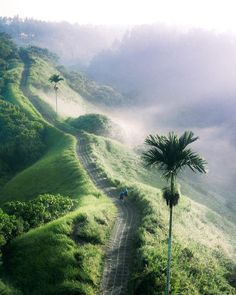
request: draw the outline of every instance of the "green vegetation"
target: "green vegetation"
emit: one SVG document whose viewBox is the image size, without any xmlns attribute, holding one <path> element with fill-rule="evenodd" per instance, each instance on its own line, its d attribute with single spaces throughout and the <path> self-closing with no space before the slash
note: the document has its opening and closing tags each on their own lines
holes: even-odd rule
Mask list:
<svg viewBox="0 0 236 295">
<path fill-rule="evenodd" d="M 7 34 L 0 32 L 0 96 L 6 84 L 9 80 L 13 78 L 8 74 L 8 70 L 12 65 L 19 57 L 18 52 L 18 50 L 14 43 L 12 42 L 10 37 Z"/>
<path fill-rule="evenodd" d="M 33 51 L 29 48 L 21 55 L 24 61 L 27 70 L 26 77 L 27 78 L 24 84 L 24 86 L 28 96 L 33 104 L 47 120 L 53 119 L 53 123 L 56 117 L 55 108 L 55 96 L 52 90 L 49 79 L 54 75 L 58 75 L 60 78 L 62 74 L 56 69 L 53 59 L 51 62 L 47 56 L 43 59 L 41 54 L 37 54 L 37 52 Z M 81 95 L 81 94 L 74 91 L 70 87 L 67 83 L 67 80 L 60 84 L 60 89 L 58 89 L 58 115 L 63 116 L 77 116 L 88 111 L 93 108 Z"/>
<path fill-rule="evenodd" d="M 70 72 L 64 67 L 61 66 L 57 69 L 63 74 L 67 81 L 69 86 L 88 100 L 96 105 L 112 106 L 121 105 L 125 103 L 127 104 L 127 99 L 117 91 L 111 87 L 107 85 L 101 85 L 90 79 L 81 73 L 77 71 L 72 71 Z"/>
<path fill-rule="evenodd" d="M 15 201 L 8 202 L 3 205 L 3 209 L 5 213 L 11 216 L 14 216 L 23 222 L 24 231 L 28 231 L 31 228 L 37 227 L 45 223 L 49 222 L 58 218 L 70 211 L 72 211 L 75 207 L 75 201 L 67 197 L 59 195 L 52 195 L 46 194 L 38 196 L 36 199 L 27 202 Z"/>
<path fill-rule="evenodd" d="M 140 209 L 142 221 L 137 236 L 135 264 L 130 285 L 131 289 L 130 294 L 162 294 L 165 284 L 166 262 L 166 241 L 168 218 L 168 211 L 161 197 L 160 188 L 164 185 L 159 173 L 152 170 L 147 171 L 142 165 L 139 155 L 114 140 L 81 132 L 85 131 L 107 136 L 111 129 L 109 119 L 100 115 L 90 115 L 68 120 L 71 125 L 59 122 L 53 110 L 54 100 L 48 79 L 54 74 L 62 75 L 62 72 L 56 70 L 54 57 L 47 51 L 34 47 L 18 50 L 7 36 L 7 40 L 1 39 L 0 51 L 7 44 L 3 51 L 8 52 L 0 63 L 2 81 L 0 85 L 1 97 L 5 102 L 1 102 L 0 117 L 5 126 L 9 126 L 8 136 L 14 146 L 13 135 L 18 136 L 21 144 L 14 148 L 23 150 L 29 147 L 34 137 L 40 144 L 29 150 L 30 158 L 19 163 L 18 170 L 10 174 L 10 164 L 2 157 L 0 163 L 6 177 L 0 191 L 2 208 L 6 211 L 0 212 L 3 253 L 3 265 L 1 269 L 0 293 L 9 295 L 18 294 L 58 294 L 98 294 L 103 266 L 104 249 L 114 220 L 115 210 L 111 202 L 96 189 L 78 160 L 76 152 L 76 138 L 48 124 L 45 119 L 64 130 L 74 131 L 78 129 L 88 142 L 87 148 L 91 159 L 97 166 L 116 186 L 129 188 L 130 198 Z M 172 269 L 172 293 L 184 295 L 208 295 L 235 294 L 235 266 L 232 262 L 236 256 L 236 225 L 211 210 L 183 196 L 175 212 L 175 222 Z M 75 116 L 87 112 L 91 106 L 77 93 L 69 87 L 73 85 L 89 101 L 98 103 L 118 101 L 112 93 L 112 89 L 104 88 L 75 73 L 64 74 L 65 82 L 60 86 L 59 110 L 65 110 L 64 115 Z M 62 217 L 57 218 L 71 209 L 72 200 L 51 196 L 36 198 L 41 194 L 48 194 L 68 196 L 77 200 L 79 206 L 77 210 Z M 203 200 L 207 197 L 204 192 L 182 184 L 185 194 Z M 17 126 L 11 127 L 15 117 L 17 121 Z M 63 204 L 58 205 L 59 198 Z"/>
<path fill-rule="evenodd" d="M 87 114 L 74 119 L 70 118 L 65 121 L 76 129 L 80 131 L 83 131 L 97 135 L 113 138 L 117 140 L 122 140 L 122 131 L 118 125 L 114 123 L 114 122 L 104 115 L 98 114 Z"/>
<path fill-rule="evenodd" d="M 4 284 L 1 280 L 0 283 L 0 294 L 3 295 L 21 295 L 23 294 L 19 291 L 6 284 Z"/>
<path fill-rule="evenodd" d="M 38 98 L 42 88 L 44 92 L 50 91 L 50 85 L 48 79 L 55 68 L 49 57 L 43 58 L 44 53 L 36 48 L 26 50 L 21 49 L 19 58 L 9 66 L 6 73 L 10 78 L 6 81 L 2 90 L 2 98 L 6 101 L 1 103 L 1 119 L 9 129 L 7 134 L 8 144 L 12 138 L 12 147 L 20 149 L 22 158 L 29 147 L 31 153 L 26 162 L 19 166 L 16 175 L 10 175 L 10 179 L 0 188 L 1 202 L 5 211 L 0 211 L 1 222 L 1 244 L 3 248 L 3 257 L 4 267 L 0 271 L 1 276 L 0 287 L 1 294 L 21 294 L 8 285 L 8 281 L 25 294 L 93 294 L 98 290 L 102 273 L 104 249 L 115 215 L 114 205 L 97 191 L 78 160 L 76 150 L 76 139 L 72 136 L 61 131 L 48 124 L 42 117 L 55 116 L 46 103 Z M 79 210 L 60 219 L 56 219 L 71 209 L 72 200 L 57 196 L 52 196 L 48 194 L 68 196 L 78 200 Z M 76 104 L 83 99 L 70 90 L 68 86 L 64 85 L 67 94 L 75 95 Z M 61 124 L 62 128 L 74 131 L 69 125 Z M 39 227 L 25 234 L 21 234 L 33 227 Z M 13 140 L 13 136 L 19 138 L 19 145 Z M 31 148 L 31 139 L 38 144 Z M 9 155 L 15 169 L 16 161 Z M 47 225 L 42 225 L 54 219 L 58 220 Z M 8 169 L 8 164 L 1 162 L 2 166 Z M 47 195 L 36 198 L 39 194 L 47 194 Z M 21 59 L 27 63 L 23 66 Z M 5 148 L 5 153 L 10 149 Z M 12 126 L 14 122 L 18 126 Z"/>
<path fill-rule="evenodd" d="M 168 134 L 168 136 L 151 135 L 146 138 L 145 142 L 149 149 L 143 153 L 142 157 L 147 167 L 157 167 L 161 172 L 164 178 L 168 181 L 170 181 L 170 187 L 163 188 L 163 196 L 166 202 L 170 212 L 169 225 L 168 248 L 167 277 L 166 290 L 165 294 L 170 295 L 170 269 L 171 257 L 172 235 L 173 211 L 173 207 L 177 205 L 179 200 L 180 194 L 177 185 L 176 179 L 178 175 L 183 169 L 188 167 L 194 172 L 206 173 L 206 168 L 207 163 L 196 153 L 186 147 L 190 144 L 196 141 L 199 138 L 194 136 L 193 132 L 187 130 L 183 135 L 179 137 L 173 132 Z"/>
<path fill-rule="evenodd" d="M 22 233 L 27 231 L 31 228 L 39 226 L 50 221 L 54 220 L 63 215 L 71 211 L 75 208 L 75 201 L 72 201 L 70 198 L 58 195 L 50 195 L 42 195 L 33 200 L 26 202 L 14 201 L 5 203 L 3 206 L 3 212 L 0 208 L 0 249 L 8 243 L 14 238 Z"/>
<path fill-rule="evenodd" d="M 146 171 L 147 179 L 143 178 L 144 169 L 139 156 L 127 148 L 114 141 L 89 134 L 84 134 L 88 144 L 87 148 L 92 161 L 113 183 L 121 187 L 128 187 L 130 198 L 140 209 L 142 220 L 138 231 L 135 264 L 133 272 L 133 277 L 130 283 L 130 294 L 164 294 L 165 284 L 167 255 L 166 246 L 166 238 L 168 231 L 168 212 L 159 189 L 163 184 L 159 174 L 154 171 Z M 175 225 L 173 246 L 172 275 L 171 285 L 173 294 L 189 295 L 216 294 L 236 294 L 233 278 L 235 272 L 233 262 L 236 256 L 236 225 L 227 220 L 208 208 L 193 201 L 185 196 L 180 199 L 179 205 L 175 211 Z"/>
<path fill-rule="evenodd" d="M 98 291 L 103 265 L 102 261 L 103 255 L 103 248 L 106 242 L 110 232 L 115 213 L 114 207 L 108 199 L 101 196 L 98 199 L 92 196 L 88 196 L 81 201 L 80 208 L 74 212 L 46 225 L 30 231 L 11 242 L 5 250 L 4 263 L 8 279 L 26 295 L 57 294 L 57 295 L 76 294 L 82 294 L 93 295 Z"/>
<path fill-rule="evenodd" d="M 0 123 L 1 127 L 0 134 L 1 147 L 0 148 L 0 160 L 2 164 L 1 168 L 0 173 L 3 177 L 8 171 L 15 172 L 19 170 L 36 161 L 42 155 L 45 150 L 44 137 L 44 132 L 45 128 L 41 122 L 37 120 L 33 119 L 29 119 L 23 111 L 18 107 L 6 102 L 0 100 Z"/>
<path fill-rule="evenodd" d="M 96 188 L 95 188 L 78 160 L 76 152 L 76 139 L 70 135 L 67 135 L 51 127 L 47 127 L 45 134 L 45 142 L 48 147 L 48 150 L 42 158 L 31 166 L 19 173 L 4 186 L 1 192 L 2 197 L 0 202 L 12 200 L 28 200 L 40 194 L 48 193 L 55 194 L 60 194 L 72 197 L 77 198 L 87 194 L 96 194 Z"/>
</svg>

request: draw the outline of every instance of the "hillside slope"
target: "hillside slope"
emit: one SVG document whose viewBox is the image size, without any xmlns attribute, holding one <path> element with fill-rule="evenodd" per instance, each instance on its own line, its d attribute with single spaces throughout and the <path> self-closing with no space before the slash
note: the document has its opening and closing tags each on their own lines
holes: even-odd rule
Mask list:
<svg viewBox="0 0 236 295">
<path fill-rule="evenodd" d="M 4 265 L 0 268 L 0 277 L 4 282 L 0 281 L 0 293 L 8 295 L 27 294 L 70 294 L 74 292 L 81 294 L 94 294 L 99 287 L 103 267 L 104 247 L 108 238 L 115 215 L 115 208 L 109 200 L 101 194 L 93 184 L 77 158 L 76 149 L 76 139 L 71 135 L 65 133 L 49 124 L 45 119 L 53 113 L 47 103 L 39 102 L 42 107 L 37 109 L 37 105 L 32 104 L 32 96 L 28 97 L 30 84 L 27 79 L 29 74 L 21 58 L 21 54 L 8 37 L 2 41 L 8 43 L 15 55 L 9 54 L 7 59 L 8 67 L 3 71 L 4 79 L 0 89 L 1 98 L 8 107 L 8 118 L 0 107 L 1 117 L 8 126 L 11 132 L 10 124 L 18 124 L 21 128 L 16 129 L 14 136 L 16 140 L 23 140 L 21 132 L 25 133 L 24 126 L 29 125 L 29 131 L 33 131 L 27 120 L 40 123 L 44 127 L 43 140 L 45 148 L 40 156 L 16 171 L 7 177 L 7 181 L 0 190 L 0 202 L 2 206 L 5 201 L 16 200 L 29 200 L 43 193 L 60 194 L 79 200 L 79 210 L 56 221 L 32 230 L 18 237 L 2 249 Z M 0 164 L 6 155 L 1 150 Z M 70 128 L 56 119 L 64 129 Z M 22 159 L 22 154 L 18 156 L 18 161 Z M 9 284 L 15 286 L 18 290 L 13 289 Z M 49 62 L 45 67 L 51 67 Z M 22 268 L 25 272 L 22 277 Z"/>
<path fill-rule="evenodd" d="M 185 193 L 182 197 L 179 205 L 174 209 L 174 229 L 173 272 L 172 286 L 174 294 L 236 294 L 236 287 L 232 281 L 235 274 L 233 263 L 236 258 L 236 224 L 203 205 L 197 203 L 189 198 L 195 193 L 193 188 L 188 192 L 185 186 Z M 132 293 L 141 295 L 145 289 L 146 294 L 156 294 L 163 291 L 165 282 L 164 273 L 166 257 L 166 244 L 168 217 L 168 209 L 160 194 L 160 187 L 163 187 L 163 182 L 155 171 L 145 171 L 138 155 L 131 150 L 112 140 L 89 134 L 84 134 L 87 141 L 87 148 L 90 152 L 90 161 L 115 184 L 119 184 L 121 188 L 128 187 L 130 192 L 130 198 L 141 210 L 143 217 L 139 231 L 139 240 L 136 259 L 136 267 L 133 280 Z"/>
<path fill-rule="evenodd" d="M 45 294 L 95 294 L 98 289 L 103 265 L 104 249 L 112 224 L 115 212 L 114 206 L 95 187 L 79 162 L 76 155 L 76 142 L 74 137 L 54 127 L 46 121 L 72 133 L 77 132 L 55 114 L 53 106 L 53 93 L 47 78 L 56 71 L 55 66 L 46 58 L 38 56 L 43 52 L 40 50 L 36 52 L 22 52 L 12 60 L 5 74 L 11 78 L 5 79 L 1 94 L 2 98 L 11 104 L 16 105 L 30 118 L 41 122 L 46 130 L 44 139 L 47 149 L 39 159 L 12 177 L 0 190 L 1 202 L 14 199 L 23 200 L 34 198 L 41 193 L 60 193 L 80 200 L 79 210 L 45 226 L 32 230 L 12 241 L 4 251 L 4 276 L 25 294 L 41 294 L 41 288 Z M 236 224 L 226 217 L 219 214 L 219 204 L 214 204 L 211 209 L 190 199 L 203 202 L 206 197 L 205 190 L 192 187 L 181 180 L 184 195 L 181 199 L 180 205 L 175 209 L 175 218 L 173 253 L 173 271 L 172 278 L 173 294 L 192 295 L 236 295 L 235 274 L 236 267 L 233 263 L 236 257 Z M 168 210 L 160 195 L 160 189 L 164 184 L 158 173 L 144 169 L 138 155 L 124 145 L 103 137 L 84 133 L 91 163 L 115 185 L 121 188 L 128 187 L 130 198 L 134 205 L 139 207 L 143 219 L 137 236 L 135 266 L 130 284 L 130 294 L 160 294 L 164 291 L 166 256 L 166 243 L 168 216 Z M 61 85 L 61 93 L 67 98 L 59 99 L 60 114 L 69 116 L 88 111 L 93 105 L 89 103 L 81 96 L 73 91 L 65 81 Z M 48 252 L 51 256 L 48 262 Z"/>
</svg>

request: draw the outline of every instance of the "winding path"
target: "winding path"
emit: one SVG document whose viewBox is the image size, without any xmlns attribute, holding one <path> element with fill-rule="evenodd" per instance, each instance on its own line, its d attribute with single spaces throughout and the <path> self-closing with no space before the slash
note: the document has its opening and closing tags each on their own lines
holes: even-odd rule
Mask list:
<svg viewBox="0 0 236 295">
<path fill-rule="evenodd" d="M 88 150 L 86 147 L 86 140 L 81 134 L 78 140 L 79 144 L 77 146 L 77 153 L 80 160 L 95 185 L 107 195 L 109 196 L 118 209 L 118 213 L 106 250 L 104 271 L 102 281 L 100 293 L 102 295 L 123 295 L 127 294 L 128 284 L 130 272 L 135 246 L 135 236 L 138 225 L 139 216 L 137 210 L 128 202 L 121 203 L 118 198 L 119 192 L 117 188 L 111 185 L 105 175 L 100 172 L 92 161 L 91 155 L 88 154 Z M 40 107 L 38 103 L 38 97 L 34 96 L 29 90 L 27 85 L 27 81 L 29 73 L 29 58 L 25 53 L 21 53 L 21 57 L 24 64 L 24 69 L 22 75 L 21 88 L 25 96 L 29 98 L 33 104 L 42 114 L 45 120 L 54 125 L 55 123 Z"/>
<path fill-rule="evenodd" d="M 107 248 L 105 260 L 105 264 L 101 288 L 101 295 L 120 295 L 127 294 L 127 291 L 130 269 L 132 262 L 135 235 L 138 223 L 138 211 L 128 202 L 122 203 L 117 197 L 119 193 L 116 187 L 112 186 L 105 176 L 99 171 L 94 163 L 93 163 L 86 147 L 86 139 L 81 136 L 78 138 L 79 143 L 77 146 L 77 153 L 82 163 L 95 185 L 111 198 L 111 199 L 118 208 L 118 213 Z"/>
</svg>

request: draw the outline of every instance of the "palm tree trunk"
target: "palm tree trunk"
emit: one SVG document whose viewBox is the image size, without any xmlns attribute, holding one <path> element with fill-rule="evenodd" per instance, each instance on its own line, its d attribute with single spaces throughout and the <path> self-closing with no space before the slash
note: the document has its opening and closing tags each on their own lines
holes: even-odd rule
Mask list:
<svg viewBox="0 0 236 295">
<path fill-rule="evenodd" d="M 169 224 L 169 228 L 168 245 L 168 254 L 167 269 L 167 273 L 166 290 L 166 295 L 169 295 L 170 293 L 170 273 L 171 255 L 172 237 L 172 228 L 173 210 L 173 206 L 171 202 L 170 201 L 169 207 L 170 211 Z M 175 181 L 174 176 L 172 173 L 171 180 L 171 193 L 174 194 L 174 187 Z"/>
<path fill-rule="evenodd" d="M 57 98 L 57 90 L 55 90 L 56 100 L 56 116 L 58 111 Z"/>
<path fill-rule="evenodd" d="M 167 273 L 166 290 L 166 295 L 169 295 L 170 289 L 170 271 L 171 255 L 172 238 L 172 219 L 173 207 L 174 206 L 170 205 L 170 210 L 169 225 L 169 229 L 168 246 L 168 256 L 167 269 Z"/>
</svg>

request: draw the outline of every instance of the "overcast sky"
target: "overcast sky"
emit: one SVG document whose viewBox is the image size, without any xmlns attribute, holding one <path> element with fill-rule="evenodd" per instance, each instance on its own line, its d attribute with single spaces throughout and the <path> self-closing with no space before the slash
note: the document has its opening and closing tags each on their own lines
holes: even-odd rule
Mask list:
<svg viewBox="0 0 236 295">
<path fill-rule="evenodd" d="M 56 0 L 42 0 L 38 1 L 32 0 L 0 0 L 0 16 L 11 16 L 18 15 L 21 17 L 32 17 L 38 19 L 54 21 L 60 21 L 65 20 L 71 22 L 76 22 L 82 24 L 108 24 L 106 25 L 119 24 L 128 25 L 145 24 L 159 22 L 177 26 L 190 27 L 198 27 L 220 31 L 236 31 L 236 19 L 235 15 L 236 7 L 236 0 L 68 0 L 64 1 Z"/>
</svg>

